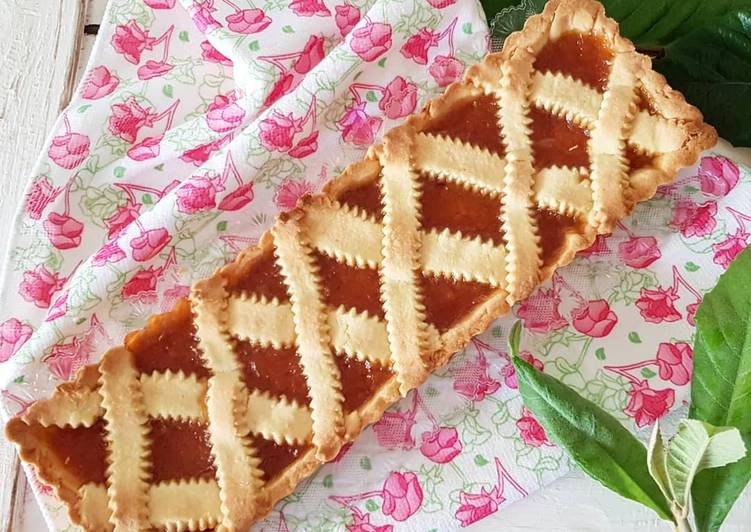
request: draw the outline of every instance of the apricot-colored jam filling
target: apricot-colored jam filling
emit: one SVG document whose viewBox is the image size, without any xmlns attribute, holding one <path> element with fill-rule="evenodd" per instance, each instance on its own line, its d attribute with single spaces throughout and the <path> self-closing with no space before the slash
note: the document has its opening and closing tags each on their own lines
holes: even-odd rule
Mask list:
<svg viewBox="0 0 751 532">
<path fill-rule="evenodd" d="M 382 195 L 379 184 L 379 179 L 374 179 L 370 182 L 347 190 L 338 195 L 337 200 L 349 206 L 358 207 L 373 217 L 380 222 L 383 217 L 383 212 Z"/>
<path fill-rule="evenodd" d="M 558 39 L 549 41 L 537 55 L 534 65 L 535 70 L 542 72 L 560 72 L 571 76 L 602 92 L 606 89 L 614 55 L 612 51 L 600 36 L 589 34 L 582 34 L 574 32 L 568 32 L 561 35 Z"/>
<path fill-rule="evenodd" d="M 266 482 L 276 477 L 287 467 L 310 448 L 310 445 L 300 446 L 293 446 L 284 444 L 280 445 L 276 443 L 272 440 L 268 440 L 259 435 L 251 437 L 251 444 L 256 449 L 256 454 L 260 459 L 260 468 L 263 473 L 263 478 Z"/>
<path fill-rule="evenodd" d="M 149 420 L 150 430 L 148 437 L 150 460 L 151 483 L 157 483 L 165 481 L 195 478 L 213 479 L 216 472 L 211 454 L 211 447 L 207 424 L 189 421 L 180 421 L 172 419 L 154 418 Z"/>
<path fill-rule="evenodd" d="M 181 299 L 175 306 L 172 311 L 159 317 L 157 324 L 142 331 L 128 336 L 125 340 L 125 347 L 133 354 L 137 370 L 143 373 L 162 372 L 169 370 L 175 372 L 182 371 L 187 375 L 195 375 L 201 378 L 208 378 L 210 374 L 208 370 L 204 365 L 199 350 L 190 304 L 187 299 Z"/>
<path fill-rule="evenodd" d="M 419 282 L 426 310 L 426 320 L 442 332 L 448 329 L 471 311 L 477 305 L 485 301 L 492 293 L 494 289 L 491 285 L 476 282 L 456 280 L 426 275 L 421 275 Z"/>
<path fill-rule="evenodd" d="M 638 88 L 636 91 L 637 101 L 637 108 L 642 111 L 645 111 L 652 115 L 657 114 L 657 110 L 651 98 L 646 94 L 642 88 Z"/>
<path fill-rule="evenodd" d="M 276 349 L 272 347 L 263 347 L 247 341 L 233 339 L 233 350 L 240 365 L 243 380 L 249 389 L 257 389 L 268 392 L 276 396 L 282 395 L 303 405 L 308 405 L 310 402 L 308 386 L 300 364 L 300 359 L 294 347 Z"/>
<path fill-rule="evenodd" d="M 79 486 L 90 482 L 99 483 L 104 483 L 106 479 L 107 457 L 107 447 L 105 437 L 104 421 L 99 420 L 90 427 L 62 428 L 55 426 L 43 427 L 39 426 L 38 430 L 48 443 L 48 448 L 52 449 L 69 474 L 75 478 Z"/>
<path fill-rule="evenodd" d="M 543 265 L 549 265 L 558 259 L 558 255 L 564 243 L 567 232 L 572 228 L 577 227 L 577 222 L 573 219 L 547 209 L 534 209 L 534 217 L 537 225 L 541 248 L 541 257 L 543 261 Z"/>
<path fill-rule="evenodd" d="M 442 135 L 462 141 L 497 154 L 503 156 L 505 152 L 498 120 L 498 103 L 494 95 L 483 94 L 465 102 L 454 104 L 448 112 L 431 120 L 424 132 L 436 135 Z"/>
<path fill-rule="evenodd" d="M 534 106 L 529 110 L 529 115 L 532 120 L 530 140 L 531 139 L 535 166 L 537 170 L 553 166 L 589 167 L 588 145 L 589 137 L 588 131 L 572 123 L 566 119 L 552 114 L 545 110 Z"/>
<path fill-rule="evenodd" d="M 231 292 L 243 291 L 260 296 L 264 296 L 270 300 L 276 298 L 281 302 L 289 301 L 289 296 L 281 270 L 277 264 L 274 254 L 269 252 L 264 252 L 262 256 L 248 267 L 244 267 L 242 271 L 235 271 L 234 275 L 228 276 L 228 284 L 227 289 Z"/>
<path fill-rule="evenodd" d="M 366 360 L 361 360 L 355 357 L 350 357 L 342 353 L 337 353 L 334 358 L 341 375 L 342 391 L 344 398 L 343 406 L 345 413 L 355 411 L 377 390 L 389 379 L 393 376 L 393 372 L 388 368 Z"/>
<path fill-rule="evenodd" d="M 654 155 L 639 151 L 631 145 L 627 143 L 626 145 L 624 154 L 628 162 L 630 171 L 638 170 L 647 167 L 654 167 Z"/>
<path fill-rule="evenodd" d="M 378 270 L 366 267 L 362 268 L 346 265 L 322 253 L 314 252 L 314 257 L 319 269 L 321 296 L 328 306 L 336 308 L 342 305 L 346 309 L 354 308 L 358 312 L 367 311 L 371 316 L 383 318 L 383 310 L 380 299 L 380 278 Z"/>
<path fill-rule="evenodd" d="M 481 194 L 454 183 L 437 181 L 426 176 L 421 176 L 420 180 L 422 189 L 422 225 L 425 230 L 434 229 L 441 230 L 448 228 L 453 232 L 460 231 L 466 237 L 472 238 L 479 237 L 484 241 L 491 240 L 497 245 L 502 245 L 502 231 L 500 219 L 500 212 L 501 202 L 500 198 Z"/>
</svg>

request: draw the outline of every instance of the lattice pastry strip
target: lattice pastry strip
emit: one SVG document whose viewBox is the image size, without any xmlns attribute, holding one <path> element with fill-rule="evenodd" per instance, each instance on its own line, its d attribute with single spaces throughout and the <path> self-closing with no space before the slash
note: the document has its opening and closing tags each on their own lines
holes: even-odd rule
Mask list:
<svg viewBox="0 0 751 532">
<path fill-rule="evenodd" d="M 41 478 L 52 484 L 69 507 L 73 521 L 89 529 L 244 530 L 368 424 L 377 420 L 388 406 L 412 388 L 541 281 L 631 211 L 634 202 L 647 199 L 682 166 L 689 164 L 717 138 L 698 114 L 654 72 L 592 0 L 552 0 L 541 15 L 529 18 L 524 30 L 509 37 L 502 52 L 468 68 L 465 79 L 448 87 L 446 93 L 384 137 L 384 142 L 326 186 L 323 195 L 304 198 L 294 211 L 281 217 L 259 244 L 193 288 L 189 304 L 183 301 L 104 356 L 101 364 L 84 368 L 75 379 L 7 424 L 8 438 L 18 443 L 22 458 L 37 466 Z M 157 444 L 147 426 L 170 432 L 170 423 L 206 429 L 210 471 L 156 482 L 147 472 L 156 465 Z M 310 404 L 273 389 L 249 389 L 237 345 L 244 342 L 273 358 L 294 351 Z M 585 162 L 540 164 L 539 116 L 555 118 L 589 137 Z M 603 66 L 579 56 L 589 70 L 566 64 L 538 65 L 548 46 L 558 46 L 573 31 L 612 54 L 602 87 L 583 78 Z M 364 312 L 352 304 L 329 303 L 328 262 L 357 280 L 377 277 L 376 304 Z M 157 366 L 144 370 L 129 347 L 134 339 L 156 337 L 180 345 Z M 343 374 L 355 368 L 378 368 L 380 380 L 355 401 Z M 82 451 L 102 454 L 102 469 L 80 473 Z M 180 322 L 198 340 L 172 339 Z M 268 474 L 274 451 L 289 458 Z M 647 162 L 632 168 L 628 151 L 637 152 Z M 64 449 L 55 441 L 61 435 L 81 447 Z M 348 287 L 352 293 L 367 292 L 367 286 Z"/>
</svg>

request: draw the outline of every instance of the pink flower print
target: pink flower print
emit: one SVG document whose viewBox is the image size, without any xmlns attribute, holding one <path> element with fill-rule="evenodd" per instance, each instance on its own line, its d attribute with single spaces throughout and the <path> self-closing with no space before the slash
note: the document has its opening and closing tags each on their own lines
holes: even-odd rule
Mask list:
<svg viewBox="0 0 751 532">
<path fill-rule="evenodd" d="M 639 299 L 636 301 L 636 305 L 645 321 L 650 323 L 673 322 L 680 319 L 681 315 L 675 307 L 674 303 L 679 297 L 676 291 L 670 288 L 666 289 L 659 287 L 655 290 L 642 288 Z"/>
<path fill-rule="evenodd" d="M 667 389 L 657 390 L 650 388 L 649 383 L 645 380 L 631 382 L 632 389 L 629 393 L 630 397 L 629 402 L 624 411 L 628 415 L 634 418 L 637 426 L 641 427 L 653 424 L 656 420 L 664 415 L 673 406 L 675 398 L 675 394 L 673 389 Z"/>
<path fill-rule="evenodd" d="M 44 230 L 52 245 L 56 248 L 62 250 L 71 249 L 79 246 L 81 242 L 81 237 L 84 227 L 82 223 L 68 215 L 54 212 L 50 212 L 43 224 Z"/>
<path fill-rule="evenodd" d="M 459 79 L 463 73 L 465 66 L 462 62 L 451 56 L 437 55 L 429 68 L 429 72 L 435 80 L 439 87 L 444 87 Z"/>
<path fill-rule="evenodd" d="M 698 301 L 698 302 L 687 305 L 686 310 L 686 320 L 691 326 L 695 326 L 695 315 L 701 302 L 702 301 Z"/>
<path fill-rule="evenodd" d="M 61 279 L 57 274 L 49 271 L 44 265 L 40 264 L 33 270 L 24 272 L 22 281 L 19 286 L 19 293 L 26 301 L 31 302 L 39 308 L 45 309 L 49 307 L 52 295 L 63 286 L 65 279 Z"/>
<path fill-rule="evenodd" d="M 674 210 L 671 222 L 671 226 L 678 228 L 684 237 L 702 237 L 710 234 L 717 224 L 715 218 L 717 211 L 717 204 L 714 202 L 708 202 L 701 204 L 697 204 L 689 200 L 680 200 Z"/>
<path fill-rule="evenodd" d="M 417 63 L 423 65 L 427 65 L 428 61 L 428 50 L 437 45 L 440 37 L 438 33 L 427 28 L 423 28 L 413 35 L 405 42 L 400 51 L 403 56 L 408 59 L 412 59 Z"/>
<path fill-rule="evenodd" d="M 497 391 L 500 387 L 500 383 L 489 377 L 488 372 L 489 365 L 483 353 L 479 352 L 476 361 L 469 361 L 455 373 L 453 387 L 455 391 L 471 401 L 481 401 L 485 399 L 486 395 L 491 395 Z"/>
<path fill-rule="evenodd" d="M 713 244 L 712 248 L 714 252 L 713 262 L 721 266 L 726 269 L 739 253 L 747 247 L 749 235 L 743 228 L 739 228 L 734 235 L 730 235 L 723 241 Z"/>
<path fill-rule="evenodd" d="M 174 307 L 174 305 L 178 300 L 189 297 L 190 291 L 190 286 L 181 284 L 177 284 L 170 288 L 164 291 L 163 297 L 160 308 L 161 312 L 167 312 Z"/>
<path fill-rule="evenodd" d="M 428 0 L 428 3 L 433 7 L 438 9 L 442 9 L 449 6 L 454 4 L 456 0 Z"/>
<path fill-rule="evenodd" d="M 221 149 L 230 139 L 232 135 L 228 135 L 210 142 L 185 151 L 179 158 L 184 162 L 193 164 L 196 166 L 200 166 L 208 160 L 212 153 Z"/>
<path fill-rule="evenodd" d="M 661 257 L 661 252 L 658 246 L 657 240 L 651 236 L 631 236 L 628 240 L 620 243 L 618 248 L 620 257 L 623 262 L 630 267 L 637 269 L 646 268 Z"/>
<path fill-rule="evenodd" d="M 322 16 L 330 16 L 331 12 L 330 11 L 321 0 L 294 0 L 288 5 L 295 15 L 302 17 Z"/>
<path fill-rule="evenodd" d="M 369 116 L 365 111 L 366 102 L 354 103 L 345 113 L 344 115 L 337 123 L 342 131 L 342 137 L 345 142 L 359 146 L 368 146 L 374 143 L 376 133 L 380 128 L 383 121 L 381 118 Z"/>
<path fill-rule="evenodd" d="M 504 382 L 509 388 L 516 389 L 518 388 L 518 383 L 515 370 L 515 365 L 510 361 L 501 371 L 501 373 L 504 377 Z M 544 371 L 544 363 L 540 360 L 534 357 L 530 352 L 522 351 L 519 355 L 520 358 L 533 366 L 539 371 Z"/>
<path fill-rule="evenodd" d="M 173 66 L 163 61 L 148 60 L 145 64 L 139 67 L 137 71 L 137 75 L 140 80 L 147 80 L 162 76 L 163 75 L 172 70 Z"/>
<path fill-rule="evenodd" d="M 127 156 L 132 160 L 139 161 L 149 160 L 158 156 L 160 152 L 160 144 L 163 136 L 157 137 L 146 137 L 140 142 L 132 146 L 127 152 Z"/>
<path fill-rule="evenodd" d="M 192 214 L 214 208 L 216 205 L 215 197 L 217 193 L 225 189 L 218 178 L 211 178 L 207 175 L 200 175 L 198 176 L 193 176 L 181 187 L 177 191 L 177 201 L 178 211 L 188 214 Z"/>
<path fill-rule="evenodd" d="M 412 410 L 404 411 L 387 411 L 383 415 L 373 426 L 373 430 L 380 445 L 387 449 L 396 449 L 409 450 L 415 448 L 415 441 L 412 434 L 412 430 L 415 424 L 415 412 Z"/>
<path fill-rule="evenodd" d="M 135 20 L 131 20 L 124 25 L 117 25 L 111 40 L 111 43 L 115 50 L 122 55 L 129 62 L 136 65 L 140 62 L 142 52 L 153 48 L 156 39 L 150 37 L 147 31 L 143 30 Z"/>
<path fill-rule="evenodd" d="M 111 241 L 99 248 L 92 258 L 92 264 L 95 266 L 102 266 L 108 262 L 115 263 L 125 258 L 125 254 L 116 241 Z"/>
<path fill-rule="evenodd" d="M 155 288 L 162 274 L 162 269 L 151 266 L 148 268 L 142 268 L 122 287 L 122 297 L 127 299 L 134 298 L 146 301 L 151 301 L 156 295 Z"/>
<path fill-rule="evenodd" d="M 58 296 L 52 304 L 44 321 L 47 322 L 51 322 L 64 315 L 67 311 L 68 290 L 64 290 Z"/>
<path fill-rule="evenodd" d="M 462 450 L 462 444 L 456 429 L 452 427 L 436 427 L 430 431 L 423 432 L 422 437 L 422 443 L 420 447 L 420 451 L 425 457 L 438 464 L 444 464 L 453 460 Z"/>
<path fill-rule="evenodd" d="M 272 20 L 260 9 L 254 8 L 241 10 L 227 16 L 225 20 L 228 24 L 228 29 L 234 32 L 242 34 L 254 34 L 262 31 L 271 24 Z"/>
<path fill-rule="evenodd" d="M 232 61 L 227 57 L 217 50 L 208 40 L 203 40 L 200 45 L 202 50 L 201 56 L 204 60 L 212 63 L 221 64 L 227 66 L 232 66 Z"/>
<path fill-rule="evenodd" d="M 335 6 L 335 22 L 339 30 L 342 37 L 345 37 L 358 23 L 361 17 L 360 10 L 355 6 L 348 4 Z"/>
<path fill-rule="evenodd" d="M 42 360 L 48 367 L 50 373 L 60 380 L 67 381 L 71 380 L 78 369 L 85 365 L 88 360 L 89 356 L 86 342 L 82 342 L 77 338 L 73 338 L 72 342 L 58 344 L 53 347 L 49 355 Z"/>
<path fill-rule="evenodd" d="M 591 246 L 585 249 L 581 250 L 576 254 L 579 256 L 585 257 L 598 256 L 608 256 L 611 252 L 607 245 L 607 240 L 611 235 L 597 235 L 594 241 Z"/>
<path fill-rule="evenodd" d="M 287 152 L 289 156 L 301 159 L 316 152 L 318 148 L 318 131 L 313 131 L 311 134 L 298 141 L 294 147 Z"/>
<path fill-rule="evenodd" d="M 9 318 L 0 325 L 0 363 L 6 362 L 26 343 L 33 333 L 33 329 L 28 325 L 15 318 Z"/>
<path fill-rule="evenodd" d="M 293 88 L 299 84 L 299 79 L 290 73 L 283 73 L 281 77 L 276 81 L 263 104 L 264 108 L 270 106 L 280 98 L 293 90 Z"/>
<path fill-rule="evenodd" d="M 124 103 L 120 103 L 112 105 L 108 128 L 111 133 L 119 137 L 129 143 L 135 143 L 139 130 L 143 127 L 152 127 L 156 117 L 151 108 L 143 108 L 133 96 Z"/>
<path fill-rule="evenodd" d="M 269 151 L 276 151 L 285 152 L 292 148 L 294 135 L 302 130 L 302 121 L 293 117 L 292 113 L 285 115 L 274 111 L 273 117 L 262 120 L 259 125 L 260 131 L 259 137 L 262 145 Z"/>
<path fill-rule="evenodd" d="M 612 331 L 618 320 L 616 314 L 611 310 L 610 306 L 606 300 L 601 299 L 584 302 L 571 312 L 572 322 L 575 329 L 581 333 L 594 338 L 601 338 L 607 336 Z"/>
<path fill-rule="evenodd" d="M 82 98 L 89 100 L 96 100 L 104 97 L 110 94 L 116 89 L 120 82 L 119 78 L 113 75 L 106 66 L 101 65 L 92 69 L 86 79 L 83 83 L 81 91 Z"/>
<path fill-rule="evenodd" d="M 175 6 L 176 0 L 144 0 L 145 4 L 153 9 L 171 9 Z"/>
<path fill-rule="evenodd" d="M 187 10 L 194 23 L 202 33 L 207 33 L 221 27 L 221 24 L 213 17 L 212 13 L 216 11 L 213 0 L 194 0 Z"/>
<path fill-rule="evenodd" d="M 253 201 L 254 197 L 253 182 L 240 185 L 233 191 L 225 196 L 218 205 L 218 209 L 226 211 L 234 211 L 239 210 Z"/>
<path fill-rule="evenodd" d="M 691 378 L 693 363 L 693 351 L 691 346 L 685 342 L 667 343 L 664 342 L 659 345 L 656 357 L 656 362 L 659 368 L 659 375 L 662 380 L 669 381 L 676 385 L 681 386 L 689 383 Z"/>
<path fill-rule="evenodd" d="M 517 420 L 516 425 L 523 441 L 529 446 L 538 448 L 544 445 L 550 445 L 544 429 L 532 414 L 525 406 L 523 409 L 522 416 Z"/>
<path fill-rule="evenodd" d="M 413 83 L 406 81 L 402 76 L 396 76 L 386 87 L 378 105 L 379 109 L 390 119 L 398 119 L 409 115 L 414 112 L 416 106 L 417 96 L 417 88 Z"/>
<path fill-rule="evenodd" d="M 324 38 L 314 35 L 309 38 L 299 56 L 294 63 L 292 69 L 299 74 L 306 74 L 316 66 L 322 60 L 325 55 L 324 46 Z"/>
<path fill-rule="evenodd" d="M 120 206 L 113 215 L 106 219 L 104 221 L 108 229 L 108 238 L 111 238 L 119 233 L 139 216 L 141 205 L 128 201 L 125 206 Z"/>
<path fill-rule="evenodd" d="M 338 463 L 344 458 L 351 448 L 354 443 L 350 442 L 343 445 L 342 446 L 336 456 L 327 463 Z"/>
<path fill-rule="evenodd" d="M 698 172 L 702 191 L 706 194 L 721 197 L 726 196 L 737 184 L 739 180 L 740 174 L 739 168 L 730 160 L 725 157 L 719 156 L 702 157 Z"/>
<path fill-rule="evenodd" d="M 541 288 L 526 299 L 521 302 L 517 314 L 524 323 L 525 328 L 533 332 L 544 333 L 550 332 L 565 327 L 567 323 L 560 313 L 559 308 L 561 301 L 559 294 L 555 290 Z"/>
<path fill-rule="evenodd" d="M 141 262 L 148 261 L 158 254 L 167 244 L 172 239 L 166 228 L 159 228 L 144 231 L 137 237 L 133 238 L 130 242 L 131 250 L 131 254 L 134 260 Z"/>
<path fill-rule="evenodd" d="M 496 489 L 488 491 L 483 487 L 480 494 L 472 494 L 462 491 L 460 494 L 459 507 L 454 515 L 460 522 L 462 527 L 466 527 L 474 523 L 483 519 L 496 512 L 505 499 Z"/>
<path fill-rule="evenodd" d="M 415 513 L 421 505 L 423 500 L 423 493 L 415 473 L 409 471 L 404 473 L 394 471 L 389 474 L 384 484 L 382 494 L 383 500 L 382 511 L 386 516 L 390 516 L 397 521 L 405 521 Z"/>
<path fill-rule="evenodd" d="M 208 106 L 206 117 L 206 121 L 209 128 L 216 132 L 223 133 L 233 130 L 239 126 L 245 116 L 245 110 L 236 103 L 237 98 L 233 92 L 229 96 L 217 95 L 214 99 Z"/>
<path fill-rule="evenodd" d="M 352 32 L 352 37 L 350 41 L 350 47 L 360 58 L 367 62 L 371 62 L 378 58 L 390 48 L 392 44 L 392 29 L 388 24 L 368 22 L 366 25 Z"/>
<path fill-rule="evenodd" d="M 355 508 L 353 510 L 353 516 L 354 520 L 352 524 L 346 526 L 347 532 L 393 532 L 393 525 L 387 525 L 377 526 L 370 523 L 370 513 L 363 513 Z"/>
<path fill-rule="evenodd" d="M 61 190 L 52 186 L 52 184 L 47 176 L 41 176 L 32 182 L 30 189 L 26 195 L 24 204 L 26 214 L 31 218 L 35 220 L 39 220 L 44 210 L 57 196 Z"/>
<path fill-rule="evenodd" d="M 311 194 L 315 193 L 315 188 L 313 184 L 305 180 L 297 181 L 288 178 L 284 180 L 275 192 L 273 200 L 275 204 L 280 210 L 287 211 L 291 210 L 295 208 L 299 199 L 306 194 Z"/>
<path fill-rule="evenodd" d="M 70 170 L 77 167 L 88 157 L 90 149 L 90 140 L 88 136 L 81 134 L 68 131 L 66 133 L 53 137 L 50 147 L 48 149 L 48 156 L 59 166 L 65 169 Z"/>
</svg>

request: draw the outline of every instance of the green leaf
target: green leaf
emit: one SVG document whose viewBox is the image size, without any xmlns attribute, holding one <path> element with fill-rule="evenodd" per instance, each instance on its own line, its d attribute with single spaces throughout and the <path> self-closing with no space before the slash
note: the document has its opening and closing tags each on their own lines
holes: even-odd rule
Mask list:
<svg viewBox="0 0 751 532">
<path fill-rule="evenodd" d="M 368 511 L 371 512 L 377 511 L 379 507 L 377 503 L 374 500 L 370 499 L 366 502 L 365 506 Z"/>
<path fill-rule="evenodd" d="M 691 261 L 688 261 L 684 266 L 685 269 L 689 272 L 695 272 L 699 270 L 700 266 Z"/>
<path fill-rule="evenodd" d="M 77 110 L 78 113 L 84 113 L 87 109 L 91 107 L 91 104 L 87 104 L 80 106 Z"/>
<path fill-rule="evenodd" d="M 474 458 L 474 463 L 478 466 L 483 466 L 488 464 L 489 463 L 487 459 L 483 456 L 479 454 L 476 454 Z"/>
<path fill-rule="evenodd" d="M 184 42 L 188 42 L 189 40 L 189 33 L 186 31 L 180 31 L 178 35 L 179 40 L 183 41 Z"/>
<path fill-rule="evenodd" d="M 323 482 L 323 486 L 326 488 L 332 488 L 333 486 L 333 477 L 330 473 L 324 477 Z"/>
<path fill-rule="evenodd" d="M 694 350 L 694 374 L 692 382 L 692 400 L 689 417 L 718 426 L 733 426 L 739 429 L 747 447 L 751 442 L 751 291 L 751 249 L 745 249 L 730 265 L 728 269 L 720 278 L 715 288 L 706 295 L 696 314 L 696 332 Z M 751 457 L 747 457 L 726 467 L 720 473 L 714 470 L 698 473 L 692 490 L 695 516 L 699 530 L 717 531 L 735 501 L 751 478 Z"/>
<path fill-rule="evenodd" d="M 386 62 L 386 57 L 384 57 L 380 59 L 377 64 L 378 64 L 379 67 L 384 67 Z"/>
<path fill-rule="evenodd" d="M 367 101 L 372 102 L 376 102 L 378 99 L 377 95 L 373 91 L 369 91 L 366 93 L 366 97 Z"/>
<path fill-rule="evenodd" d="M 647 461 L 648 469 L 652 477 L 657 483 L 667 500 L 672 498 L 670 484 L 668 476 L 667 467 L 666 452 L 658 420 L 654 425 L 649 444 Z"/>
<path fill-rule="evenodd" d="M 14 379 L 13 382 L 16 384 L 20 384 L 24 383 L 25 379 L 25 377 L 24 375 L 20 375 L 20 376 Z"/>
<path fill-rule="evenodd" d="M 639 335 L 636 331 L 632 331 L 628 334 L 628 338 L 630 342 L 637 344 L 642 343 L 642 341 Z"/>
<path fill-rule="evenodd" d="M 122 166 L 118 166 L 113 169 L 113 175 L 118 178 L 122 178 L 125 174 L 126 168 Z"/>
<path fill-rule="evenodd" d="M 170 84 L 165 84 L 162 89 L 163 94 L 168 97 L 171 98 L 173 97 L 173 86 Z"/>
<path fill-rule="evenodd" d="M 469 22 L 466 23 L 462 25 L 462 30 L 464 34 L 471 35 L 472 33 L 472 24 Z"/>
<path fill-rule="evenodd" d="M 283 32 L 286 33 L 293 33 L 296 31 L 289 25 L 285 25 L 282 29 Z"/>
<path fill-rule="evenodd" d="M 640 372 L 642 376 L 646 379 L 648 379 L 652 378 L 656 376 L 655 372 L 649 368 L 644 367 L 646 368 L 642 368 L 641 372 Z"/>
<path fill-rule="evenodd" d="M 604 348 L 601 347 L 596 349 L 595 353 L 595 357 L 599 360 L 601 360 L 601 361 L 606 359 L 606 354 Z"/>
<path fill-rule="evenodd" d="M 141 197 L 141 202 L 146 205 L 150 205 L 153 204 L 153 200 L 152 196 L 148 193 L 144 193 Z"/>
<path fill-rule="evenodd" d="M 369 457 L 365 456 L 360 459 L 359 463 L 361 468 L 364 470 L 368 471 L 372 469 L 371 461 L 370 461 Z"/>
<path fill-rule="evenodd" d="M 684 94 L 689 102 L 699 107 L 707 121 L 716 127 L 722 136 L 736 145 L 751 145 L 751 128 L 747 127 L 745 117 L 751 115 L 751 0 L 745 0 L 624 0 L 602 0 L 608 15 L 620 23 L 620 32 L 635 43 L 638 48 L 656 57 L 654 68 L 666 76 L 670 84 Z M 545 0 L 523 0 L 517 5 L 517 0 L 482 0 L 486 15 L 491 24 L 492 39 L 501 42 L 509 33 L 521 29 L 529 13 L 542 11 Z"/>
<path fill-rule="evenodd" d="M 652 509 L 663 519 L 671 520 L 670 506 L 657 484 L 650 475 L 647 465 L 647 450 L 619 421 L 595 404 L 580 396 L 573 390 L 554 378 L 540 372 L 516 355 L 512 359 L 515 366 L 520 392 L 527 407 L 543 426 L 549 439 L 567 451 L 575 462 L 590 476 L 621 496 L 639 502 Z"/>
<path fill-rule="evenodd" d="M 746 455 L 746 451 L 744 443 L 737 428 L 731 427 L 715 427 L 709 424 L 696 420 L 685 419 L 680 422 L 675 436 L 671 439 L 666 456 L 666 467 L 672 499 L 686 514 L 688 509 L 691 486 L 695 475 L 703 469 L 716 468 L 738 461 Z"/>
<path fill-rule="evenodd" d="M 255 40 L 249 43 L 249 49 L 252 51 L 257 51 L 261 48 L 260 47 L 258 40 Z"/>
<path fill-rule="evenodd" d="M 216 227 L 217 231 L 221 232 L 226 230 L 227 226 L 227 221 L 222 221 L 218 222 Z"/>
</svg>

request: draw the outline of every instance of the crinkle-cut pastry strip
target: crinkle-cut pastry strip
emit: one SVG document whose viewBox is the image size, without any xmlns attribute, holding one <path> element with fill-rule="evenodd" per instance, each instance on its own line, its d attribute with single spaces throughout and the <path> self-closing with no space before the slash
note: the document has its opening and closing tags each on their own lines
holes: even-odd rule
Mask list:
<svg viewBox="0 0 751 532">
<path fill-rule="evenodd" d="M 554 0 L 507 40 L 503 50 L 468 68 L 465 77 L 385 136 L 383 142 L 325 186 L 322 194 L 306 197 L 252 248 L 196 286 L 171 312 L 152 317 L 146 327 L 127 336 L 123 346 L 107 351 L 99 365 L 83 367 L 73 382 L 58 386 L 51 399 L 39 401 L 6 425 L 7 436 L 67 505 L 72 520 L 88 530 L 242 530 L 268 513 L 276 502 L 373 422 L 391 405 L 537 285 L 627 214 L 717 140 L 714 132 L 629 43 L 593 0 Z M 132 507 L 121 505 L 125 493 L 132 494 Z"/>
</svg>

